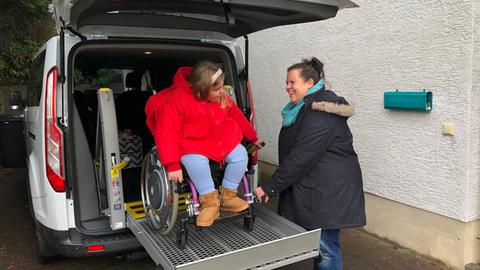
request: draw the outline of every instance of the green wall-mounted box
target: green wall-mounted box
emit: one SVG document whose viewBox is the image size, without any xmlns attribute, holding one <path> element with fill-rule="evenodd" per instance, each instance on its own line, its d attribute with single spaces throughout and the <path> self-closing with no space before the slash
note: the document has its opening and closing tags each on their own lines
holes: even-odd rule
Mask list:
<svg viewBox="0 0 480 270">
<path fill-rule="evenodd" d="M 432 110 L 432 92 L 428 91 L 416 92 L 402 92 L 397 91 L 393 92 L 384 92 L 384 109 L 401 110 L 409 110 L 429 112 Z"/>
</svg>

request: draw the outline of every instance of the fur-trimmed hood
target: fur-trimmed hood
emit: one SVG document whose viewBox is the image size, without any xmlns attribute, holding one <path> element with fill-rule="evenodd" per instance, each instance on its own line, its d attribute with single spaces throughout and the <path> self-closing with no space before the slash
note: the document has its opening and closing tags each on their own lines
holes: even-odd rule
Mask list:
<svg viewBox="0 0 480 270">
<path fill-rule="evenodd" d="M 337 96 L 333 91 L 327 90 L 322 89 L 314 93 L 305 97 L 305 105 L 313 110 L 322 111 L 329 113 L 338 115 L 344 117 L 351 117 L 355 110 L 355 106 L 348 103 L 343 97 Z"/>
<path fill-rule="evenodd" d="M 313 110 L 323 111 L 341 116 L 346 117 L 350 117 L 354 114 L 355 109 L 354 105 L 346 104 L 339 104 L 326 101 L 321 101 L 317 102 L 313 102 L 311 106 Z"/>
</svg>

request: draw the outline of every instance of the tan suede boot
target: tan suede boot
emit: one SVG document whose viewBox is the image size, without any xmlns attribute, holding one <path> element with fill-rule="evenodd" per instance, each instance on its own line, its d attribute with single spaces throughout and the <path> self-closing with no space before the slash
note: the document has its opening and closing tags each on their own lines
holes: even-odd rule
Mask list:
<svg viewBox="0 0 480 270">
<path fill-rule="evenodd" d="M 234 212 L 240 212 L 248 208 L 249 204 L 244 200 L 240 199 L 237 195 L 237 190 L 233 189 L 225 189 L 221 185 L 219 189 L 220 193 L 220 198 L 221 210 L 225 211 Z"/>
<path fill-rule="evenodd" d="M 202 227 L 207 227 L 213 224 L 214 220 L 218 218 L 220 214 L 219 209 L 220 205 L 216 189 L 215 191 L 201 195 L 199 199 L 201 205 L 201 209 L 199 214 L 196 219 L 196 225 Z"/>
</svg>

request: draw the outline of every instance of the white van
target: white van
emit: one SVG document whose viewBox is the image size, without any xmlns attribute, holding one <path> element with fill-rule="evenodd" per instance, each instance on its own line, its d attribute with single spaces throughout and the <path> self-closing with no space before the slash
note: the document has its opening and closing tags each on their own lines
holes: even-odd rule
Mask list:
<svg viewBox="0 0 480 270">
<path fill-rule="evenodd" d="M 98 107 L 97 92 L 102 87 L 111 88 L 115 101 L 115 109 L 119 132 L 127 129 L 142 139 L 142 154 L 147 153 L 154 141 L 146 126 L 144 110 L 146 99 L 153 93 L 170 85 L 174 73 L 178 67 L 190 65 L 201 59 L 209 59 L 221 65 L 226 75 L 226 83 L 232 86 L 231 96 L 253 125 L 255 116 L 251 91 L 248 80 L 248 43 L 247 34 L 274 26 L 322 20 L 334 17 L 340 9 L 357 6 L 348 0 L 275 0 L 263 1 L 241 0 L 165 0 L 159 1 L 131 0 L 53 0 L 58 34 L 46 42 L 35 58 L 28 89 L 27 106 L 25 110 L 27 156 L 30 196 L 36 224 L 39 256 L 43 260 L 58 254 L 70 257 L 129 252 L 144 247 L 160 267 L 175 269 L 207 269 L 214 265 L 221 270 L 223 262 L 230 269 L 241 269 L 262 266 L 268 269 L 318 255 L 318 232 L 311 234 L 260 206 L 254 231 L 227 244 L 212 244 L 219 235 L 212 228 L 210 243 L 198 244 L 204 255 L 187 255 L 168 251 L 174 248 L 165 237 L 156 236 L 154 231 L 142 226 L 141 221 L 125 220 L 126 227 L 119 229 L 112 227 L 101 189 L 105 184 L 99 183 L 95 168 L 98 164 L 95 153 L 97 146 Z M 122 170 L 123 188 L 123 199 L 125 203 L 141 200 L 139 180 L 142 168 L 136 167 Z M 237 40 L 242 35 L 245 39 L 245 59 Z M 262 259 L 254 255 L 263 252 Z M 256 165 L 256 156 L 250 161 Z M 220 250 L 230 245 L 230 249 Z"/>
</svg>

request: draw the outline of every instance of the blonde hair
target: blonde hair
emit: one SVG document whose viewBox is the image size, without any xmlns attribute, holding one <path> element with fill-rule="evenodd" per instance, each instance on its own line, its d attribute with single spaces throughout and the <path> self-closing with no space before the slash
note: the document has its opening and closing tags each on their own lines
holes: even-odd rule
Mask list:
<svg viewBox="0 0 480 270">
<path fill-rule="evenodd" d="M 201 60 L 193 66 L 192 71 L 187 76 L 187 80 L 191 87 L 193 91 L 196 98 L 200 100 L 207 100 L 210 89 L 218 87 L 224 83 L 224 77 L 225 77 L 223 72 L 219 75 L 218 75 L 214 81 L 212 81 L 213 75 L 219 71 L 220 67 L 211 61 L 207 60 Z M 221 98 L 222 107 L 230 107 L 228 100 L 224 93 Z"/>
</svg>

